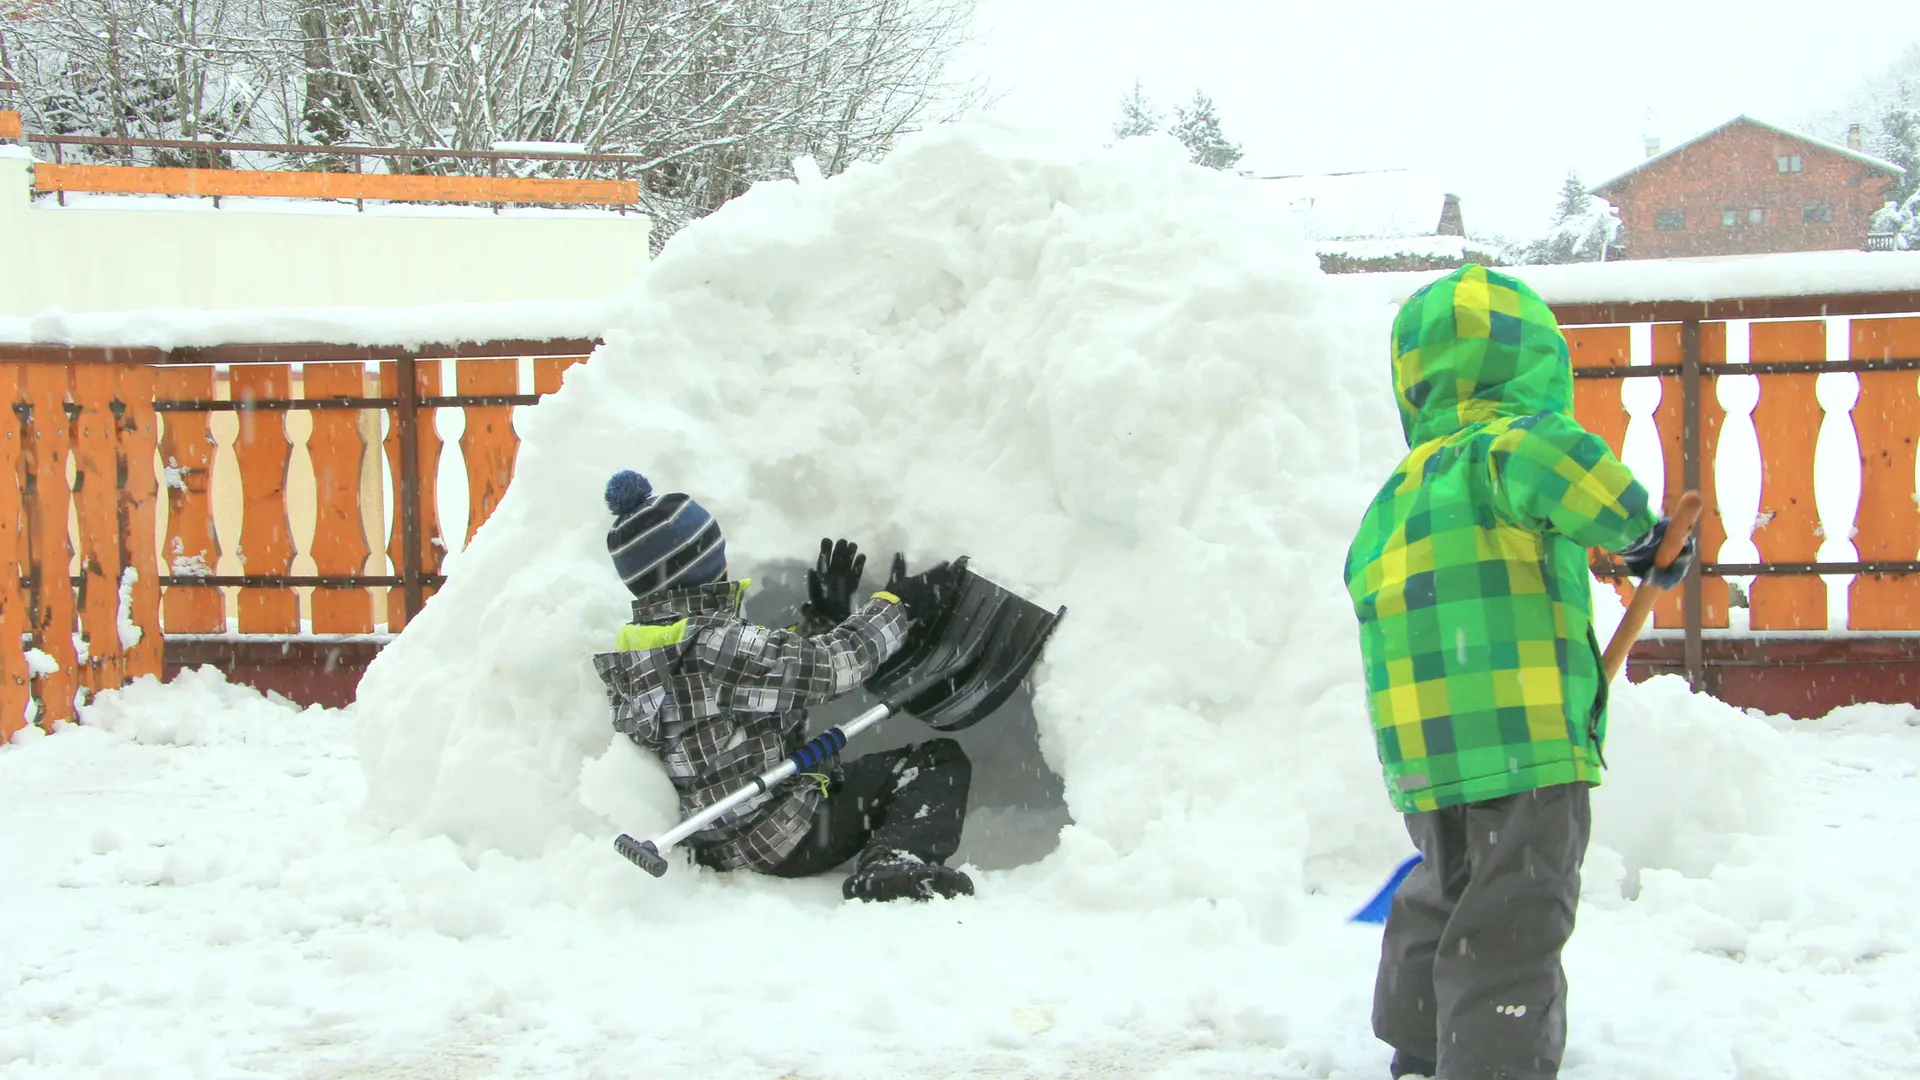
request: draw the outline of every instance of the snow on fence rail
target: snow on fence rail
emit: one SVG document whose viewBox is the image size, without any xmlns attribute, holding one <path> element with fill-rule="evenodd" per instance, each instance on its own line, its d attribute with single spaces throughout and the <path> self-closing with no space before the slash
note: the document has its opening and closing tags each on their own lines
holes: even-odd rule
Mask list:
<svg viewBox="0 0 1920 1080">
<path fill-rule="evenodd" d="M 443 543 L 437 479 L 443 442 L 432 419 L 438 409 L 460 410 L 465 424 L 459 442 L 468 484 L 467 537 L 493 512 L 510 481 L 518 448 L 510 411 L 559 389 L 564 372 L 594 348 L 592 339 L 553 339 L 396 348 L 312 344 L 219 346 L 170 349 L 0 343 L 0 398 L 11 402 L 15 426 L 0 439 L 0 471 L 19 478 L 11 494 L 0 494 L 0 556 L 14 566 L 0 572 L 0 633 L 29 647 L 0 650 L 0 740 L 29 722 L 67 720 L 77 697 L 162 671 L 167 636 L 228 633 L 226 590 L 236 592 L 237 628 L 242 635 L 362 635 L 401 628 L 441 581 Z M 217 445 L 210 420 L 217 412 L 237 415 L 239 432 L 229 447 L 237 459 L 242 506 L 237 575 L 221 575 L 212 483 Z M 383 450 L 395 519 L 383 554 L 370 551 L 362 515 L 362 466 L 368 446 L 358 418 L 367 411 L 385 412 Z M 297 553 L 289 522 L 288 475 L 293 453 L 285 416 L 296 409 L 312 416 L 304 449 L 312 467 L 315 528 L 309 550 Z M 455 394 L 442 394 L 443 361 L 452 362 Z M 312 558 L 315 574 L 293 574 L 296 554 Z M 522 393 L 522 363 L 531 367 L 532 393 Z M 369 556 L 390 566 L 388 573 L 367 573 Z M 290 393 L 297 367 L 303 393 Z M 228 393 L 216 392 L 224 369 Z"/>
<path fill-rule="evenodd" d="M 601 205 L 624 211 L 639 204 L 638 180 L 626 178 L 653 162 L 645 156 L 528 149 L 471 151 L 431 148 L 314 145 L 122 138 L 18 132 L 18 114 L 14 115 L 14 139 L 51 146 L 55 162 L 35 165 L 35 190 L 54 193 L 63 205 L 68 192 L 198 196 L 251 197 L 351 200 L 364 210 L 364 201 L 462 202 L 488 204 Z M 186 167 L 162 167 L 127 164 L 70 164 L 65 161 L 66 147 L 119 152 L 131 158 L 135 150 L 160 151 Z M 233 165 L 234 155 L 269 155 L 286 162 L 351 160 L 351 170 L 252 169 Z M 442 160 L 482 164 L 487 175 L 440 175 L 418 166 Z M 536 167 L 576 173 L 572 176 L 515 176 L 509 163 L 533 163 Z M 388 171 L 368 171 L 368 159 L 387 163 Z M 611 172 L 611 178 L 590 175 Z"/>
</svg>

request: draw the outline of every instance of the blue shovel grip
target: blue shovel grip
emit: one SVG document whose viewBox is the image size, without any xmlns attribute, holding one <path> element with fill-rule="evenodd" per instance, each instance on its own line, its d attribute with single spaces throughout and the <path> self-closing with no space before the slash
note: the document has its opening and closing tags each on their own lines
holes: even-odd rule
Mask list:
<svg viewBox="0 0 1920 1080">
<path fill-rule="evenodd" d="M 798 771 L 805 772 L 811 770 L 836 754 L 846 745 L 847 738 L 837 726 L 822 733 L 789 755 L 788 760 L 793 763 Z"/>
</svg>

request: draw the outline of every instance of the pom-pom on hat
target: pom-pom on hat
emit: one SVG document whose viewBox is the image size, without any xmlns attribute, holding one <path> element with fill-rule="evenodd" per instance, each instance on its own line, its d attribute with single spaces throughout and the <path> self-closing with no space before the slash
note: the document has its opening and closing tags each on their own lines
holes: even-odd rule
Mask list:
<svg viewBox="0 0 1920 1080">
<path fill-rule="evenodd" d="M 606 483 L 605 500 L 616 520 L 606 539 L 617 572 L 637 599 L 673 587 L 707 584 L 724 580 L 727 564 L 724 536 L 710 513 L 686 494 L 676 492 L 655 497 L 651 483 L 639 473 L 629 470 L 617 473 Z"/>
</svg>

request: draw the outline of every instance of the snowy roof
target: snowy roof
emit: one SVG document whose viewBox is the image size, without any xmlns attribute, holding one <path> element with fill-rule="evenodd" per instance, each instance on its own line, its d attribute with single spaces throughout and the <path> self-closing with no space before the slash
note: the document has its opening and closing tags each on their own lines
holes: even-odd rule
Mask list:
<svg viewBox="0 0 1920 1080">
<path fill-rule="evenodd" d="M 1414 170 L 1389 170 L 1254 178 L 1260 193 L 1276 207 L 1299 216 L 1308 240 L 1345 240 L 1436 235 L 1447 193 L 1436 182 Z"/>
<path fill-rule="evenodd" d="M 1523 279 L 1552 305 L 1753 299 L 1821 295 L 1920 292 L 1920 258 L 1859 251 L 1819 251 L 1540 266 L 1505 267 L 1501 271 Z M 1414 292 L 1449 271 L 1418 271 L 1338 276 L 1333 285 L 1356 300 L 1397 306 Z"/>
<path fill-rule="evenodd" d="M 1622 173 L 1589 189 L 1591 193 L 1598 194 L 1642 169 L 1668 158 L 1739 123 L 1747 123 L 1857 161 L 1872 167 L 1902 175 L 1907 171 L 1903 167 L 1880 158 L 1800 132 L 1742 114 L 1710 130 L 1676 145 L 1639 163 Z"/>
<path fill-rule="evenodd" d="M 1472 256 L 1501 257 L 1496 247 L 1461 236 L 1447 235 L 1431 235 L 1331 240 L 1314 242 L 1312 246 L 1318 255 L 1343 257 L 1361 261 L 1410 257 L 1466 259 Z"/>
</svg>

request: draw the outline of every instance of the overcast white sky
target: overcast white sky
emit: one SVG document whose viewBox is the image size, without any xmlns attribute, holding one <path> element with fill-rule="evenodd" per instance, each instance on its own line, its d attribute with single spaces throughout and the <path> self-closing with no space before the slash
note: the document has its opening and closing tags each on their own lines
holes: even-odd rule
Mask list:
<svg viewBox="0 0 1920 1080">
<path fill-rule="evenodd" d="M 1228 135 L 1246 149 L 1241 167 L 1263 174 L 1407 167 L 1421 169 L 1461 196 L 1469 231 L 1496 231 L 1523 238 L 1544 228 L 1568 168 L 1595 184 L 1643 159 L 1642 134 L 1655 134 L 1670 146 L 1742 113 L 1789 126 L 1844 96 L 1866 74 L 1883 70 L 1920 32 L 1914 0 L 1710 0 L 1621 0 L 1586 8 L 1514 3 L 1417 3 L 1400 0 L 981 0 L 975 63 L 1004 92 L 1003 107 L 1086 139 L 1107 139 L 1121 98 L 1138 75 L 1161 103 L 1187 99 L 1197 86 L 1215 98 Z"/>
</svg>

